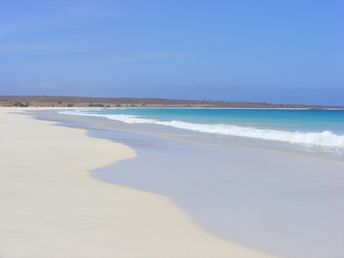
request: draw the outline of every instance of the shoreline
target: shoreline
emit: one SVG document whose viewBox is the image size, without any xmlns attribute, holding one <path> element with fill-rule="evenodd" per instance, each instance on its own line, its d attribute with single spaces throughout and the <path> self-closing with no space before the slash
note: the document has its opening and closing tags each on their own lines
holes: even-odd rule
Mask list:
<svg viewBox="0 0 344 258">
<path fill-rule="evenodd" d="M 71 107 L 59 106 L 54 107 L 48 106 L 36 106 L 20 107 L 0 106 L 1 109 L 17 109 L 30 110 L 34 109 L 41 110 L 47 110 L 51 109 L 56 110 L 60 109 L 63 110 L 73 110 L 77 109 L 88 110 L 116 109 L 218 109 L 241 110 L 303 110 L 308 111 L 306 110 L 331 111 L 340 111 L 344 110 L 344 108 L 332 108 L 330 107 L 326 108 L 322 108 L 300 107 L 301 108 L 295 107 L 288 108 L 270 107 L 221 107 L 203 106 L 205 107 L 199 106 L 160 106 L 123 106 L 119 107 L 115 106 L 108 107 L 104 106 L 104 107 L 80 106 L 75 106 Z"/>
<path fill-rule="evenodd" d="M 21 96 L 12 95 L 8 96 L 0 96 L 0 106 L 23 106 L 21 107 L 29 106 L 33 107 L 38 106 L 61 107 L 69 107 L 76 108 L 79 106 L 88 107 L 114 107 L 118 106 L 127 107 L 156 107 L 160 108 L 167 107 L 178 107 L 187 108 L 189 107 L 218 108 L 283 108 L 289 109 L 298 108 L 323 109 L 338 109 L 343 110 L 344 106 L 338 105 L 305 104 L 270 103 L 262 102 L 238 101 L 212 100 L 199 100 L 156 98 L 143 98 L 121 97 L 114 98 L 98 97 L 74 96 L 34 96 L 26 95 Z"/>
<path fill-rule="evenodd" d="M 299 258 L 314 258 L 341 257 L 344 252 L 339 240 L 343 237 L 344 224 L 338 219 L 344 211 L 339 204 L 342 200 L 338 183 L 344 180 L 342 171 L 344 164 L 342 158 L 338 161 L 331 158 L 288 148 L 284 145 L 259 141 L 246 140 L 235 137 L 214 137 L 210 135 L 154 125 L 127 124 L 99 117 L 90 117 L 59 115 L 53 112 L 41 112 L 35 114 L 39 119 L 57 121 L 63 126 L 87 129 L 91 136 L 123 143 L 138 151 L 137 158 L 121 162 L 117 165 L 95 171 L 92 174 L 96 179 L 150 192 L 168 197 L 191 216 L 191 220 L 202 226 L 206 231 L 233 242 L 282 257 Z M 249 164 L 244 160 L 250 160 Z"/>
<path fill-rule="evenodd" d="M 175 117 L 170 117 L 164 118 L 164 116 L 158 117 L 154 114 L 151 117 L 149 112 L 156 109 L 149 108 L 145 108 L 143 112 L 135 111 L 132 109 L 121 109 L 117 110 L 113 109 L 91 110 L 79 110 L 77 109 L 58 112 L 59 114 L 66 115 L 96 117 L 103 117 L 107 119 L 122 123 L 131 124 L 153 124 L 158 126 L 171 127 L 183 130 L 214 135 L 214 137 L 224 136 L 229 137 L 237 137 L 240 139 L 250 139 L 283 144 L 292 148 L 297 148 L 305 152 L 312 152 L 322 154 L 328 153 L 330 155 L 339 156 L 343 156 L 344 152 L 344 134 L 340 131 L 332 131 L 330 127 L 316 128 L 298 127 L 294 126 L 289 128 L 284 122 L 277 126 L 272 123 L 261 125 L 251 125 L 247 123 L 234 121 L 224 122 L 219 121 L 215 122 L 208 122 L 188 120 L 188 117 L 179 119 Z M 290 125 L 295 121 L 289 121 Z M 161 108 L 156 110 L 164 111 Z M 147 116 L 144 112 L 148 111 Z M 203 109 L 208 111 L 211 109 Z M 182 109 L 183 111 L 189 109 Z M 277 120 L 275 124 L 279 123 Z"/>
<path fill-rule="evenodd" d="M 37 109 L 0 108 L 0 134 L 3 138 L 0 148 L 1 164 L 0 200 L 1 220 L 5 226 L 0 231 L 0 256 L 12 258 L 19 257 L 74 257 L 136 257 L 207 258 L 211 257 L 236 258 L 254 258 L 273 257 L 252 249 L 225 241 L 206 232 L 197 225 L 167 198 L 159 195 L 95 180 L 88 171 L 111 165 L 117 161 L 134 157 L 134 151 L 125 145 L 87 136 L 85 130 L 58 126 L 54 123 L 35 119 L 26 114 L 18 114 L 17 111 Z"/>
</svg>

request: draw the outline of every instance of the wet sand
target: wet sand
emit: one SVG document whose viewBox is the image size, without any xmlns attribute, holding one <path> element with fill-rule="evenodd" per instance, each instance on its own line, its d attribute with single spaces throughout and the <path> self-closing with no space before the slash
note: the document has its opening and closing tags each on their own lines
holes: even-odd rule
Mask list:
<svg viewBox="0 0 344 258">
<path fill-rule="evenodd" d="M 122 124 L 114 121 L 98 118 L 53 115 L 49 114 L 39 114 L 42 118 L 58 120 L 69 126 L 82 127 L 89 130 L 89 134 L 96 137 L 109 139 L 127 144 L 137 151 L 137 157 L 94 172 L 93 175 L 98 179 L 167 196 L 186 211 L 194 221 L 210 232 L 232 242 L 238 243 L 282 257 L 299 258 L 343 258 L 344 249 L 342 244 L 344 240 L 344 164 L 342 155 L 334 157 L 317 153 L 306 152 L 291 146 L 261 141 L 252 141 L 239 138 L 216 136 L 156 126 Z"/>
</svg>

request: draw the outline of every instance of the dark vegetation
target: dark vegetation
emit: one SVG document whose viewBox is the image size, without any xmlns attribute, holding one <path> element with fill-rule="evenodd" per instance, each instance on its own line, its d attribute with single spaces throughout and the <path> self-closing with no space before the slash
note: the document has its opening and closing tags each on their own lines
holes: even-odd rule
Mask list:
<svg viewBox="0 0 344 258">
<path fill-rule="evenodd" d="M 241 102 L 216 101 L 194 100 L 180 100 L 156 98 L 101 98 L 85 97 L 63 96 L 0 96 L 0 106 L 17 107 L 97 107 L 101 108 L 124 107 L 196 107 L 219 108 L 303 108 L 318 109 L 335 108 L 344 109 L 344 107 L 334 106 L 306 105 L 295 105 L 279 104 L 263 103 Z"/>
</svg>

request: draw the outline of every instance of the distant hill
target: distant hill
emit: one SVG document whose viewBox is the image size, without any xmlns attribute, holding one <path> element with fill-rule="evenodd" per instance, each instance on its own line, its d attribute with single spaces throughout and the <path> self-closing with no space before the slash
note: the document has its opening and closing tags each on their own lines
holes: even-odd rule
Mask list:
<svg viewBox="0 0 344 258">
<path fill-rule="evenodd" d="M 241 102 L 214 101 L 198 100 L 179 100 L 173 99 L 151 98 L 102 98 L 86 97 L 64 96 L 0 96 L 0 106 L 15 107 L 13 106 L 24 107 L 99 107 L 109 108 L 114 107 L 196 107 L 219 108 L 296 108 L 319 109 L 326 109 L 333 108 L 344 109 L 344 106 L 331 106 L 309 105 L 299 105 L 277 104 L 263 103 Z"/>
</svg>

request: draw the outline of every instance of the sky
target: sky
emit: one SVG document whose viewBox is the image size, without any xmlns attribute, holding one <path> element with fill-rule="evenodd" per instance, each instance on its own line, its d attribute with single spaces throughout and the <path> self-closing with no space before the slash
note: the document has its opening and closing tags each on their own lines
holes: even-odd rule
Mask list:
<svg viewBox="0 0 344 258">
<path fill-rule="evenodd" d="M 117 97 L 154 97 L 187 99 L 267 102 L 272 103 L 344 105 L 344 1 L 340 0 L 207 0 L 68 0 L 0 0 L 0 95 L 59 95 Z"/>
</svg>

